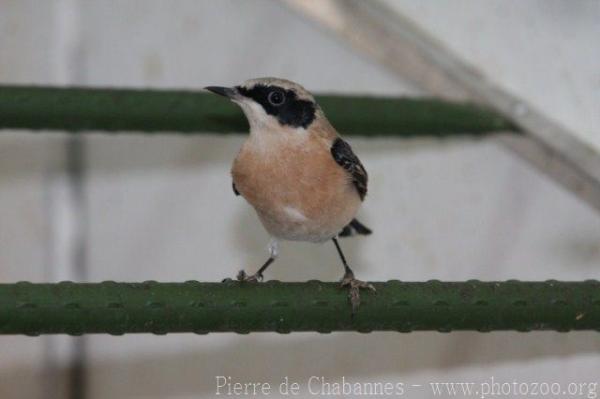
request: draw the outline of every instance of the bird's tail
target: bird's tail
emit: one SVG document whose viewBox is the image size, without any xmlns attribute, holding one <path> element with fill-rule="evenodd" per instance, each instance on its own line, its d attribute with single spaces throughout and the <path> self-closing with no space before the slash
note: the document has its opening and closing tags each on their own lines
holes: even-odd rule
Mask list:
<svg viewBox="0 0 600 399">
<path fill-rule="evenodd" d="M 360 222 L 356 219 L 353 219 L 339 234 L 340 237 L 347 237 L 352 236 L 356 234 L 361 235 L 368 235 L 372 234 L 372 230 L 367 227 Z"/>
</svg>

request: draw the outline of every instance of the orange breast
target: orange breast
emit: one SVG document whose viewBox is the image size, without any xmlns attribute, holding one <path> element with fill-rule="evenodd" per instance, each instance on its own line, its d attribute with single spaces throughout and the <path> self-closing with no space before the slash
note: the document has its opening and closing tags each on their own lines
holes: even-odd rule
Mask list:
<svg viewBox="0 0 600 399">
<path fill-rule="evenodd" d="M 243 147 L 234 162 L 232 170 L 233 180 L 238 191 L 256 210 L 267 231 L 275 237 L 292 240 L 319 241 L 327 240 L 339 232 L 355 215 L 361 202 L 348 173 L 334 161 L 327 143 L 318 138 L 308 138 L 301 140 L 273 140 L 262 148 L 250 139 Z"/>
</svg>

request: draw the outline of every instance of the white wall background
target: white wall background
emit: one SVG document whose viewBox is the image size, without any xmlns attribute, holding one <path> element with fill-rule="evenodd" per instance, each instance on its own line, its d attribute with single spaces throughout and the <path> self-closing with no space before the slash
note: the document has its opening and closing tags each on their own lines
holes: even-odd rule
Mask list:
<svg viewBox="0 0 600 399">
<path fill-rule="evenodd" d="M 74 84 L 113 86 L 200 88 L 209 84 L 234 84 L 252 77 L 274 75 L 298 81 L 314 91 L 392 95 L 422 95 L 418 88 L 398 79 L 275 1 L 164 1 L 0 0 L 0 83 Z M 371 190 L 360 217 L 376 231 L 372 237 L 343 243 L 359 277 L 371 280 L 555 279 L 576 280 L 600 277 L 600 217 L 591 209 L 490 139 L 406 140 L 352 138 L 352 143 L 371 174 Z M 88 336 L 88 392 L 90 398 L 198 398 L 214 396 L 216 375 L 277 383 L 284 375 L 301 382 L 314 375 L 363 381 L 402 381 L 412 385 L 436 381 L 483 381 L 492 376 L 498 381 L 598 382 L 600 342 L 597 333 L 414 333 L 250 335 Z M 248 204 L 232 195 L 228 169 L 245 136 L 186 136 L 94 135 L 86 137 L 85 183 L 88 224 L 86 269 L 89 280 L 219 281 L 243 268 L 253 270 L 264 261 L 267 237 Z M 430 3 L 388 0 L 502 84 L 593 141 L 598 139 L 599 47 L 591 45 L 600 34 L 598 1 L 488 2 L 486 7 L 473 1 Z M 0 132 L 0 282 L 60 280 L 75 275 L 69 261 L 69 238 L 77 222 L 71 215 L 64 135 Z M 68 339 L 0 337 L 0 398 L 66 398 Z M 284 280 L 339 279 L 342 271 L 332 245 L 284 244 L 281 259 L 270 268 L 267 277 Z M 431 392 L 416 387 L 409 397 L 428 398 Z"/>
</svg>

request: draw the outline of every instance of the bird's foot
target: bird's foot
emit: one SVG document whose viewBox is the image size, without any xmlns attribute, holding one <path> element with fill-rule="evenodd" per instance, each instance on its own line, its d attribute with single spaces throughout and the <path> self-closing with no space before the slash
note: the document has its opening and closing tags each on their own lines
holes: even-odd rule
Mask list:
<svg viewBox="0 0 600 399">
<path fill-rule="evenodd" d="M 341 281 L 341 287 L 348 287 L 349 291 L 349 297 L 352 307 L 352 314 L 356 313 L 360 304 L 360 289 L 368 289 L 375 292 L 375 287 L 370 283 L 359 280 L 354 277 L 353 273 L 346 273 Z"/>
<path fill-rule="evenodd" d="M 252 275 L 247 275 L 245 271 L 241 269 L 237 276 L 237 280 L 241 282 L 246 282 L 257 283 L 262 281 L 263 279 L 263 275 L 258 273 L 256 273 Z"/>
</svg>

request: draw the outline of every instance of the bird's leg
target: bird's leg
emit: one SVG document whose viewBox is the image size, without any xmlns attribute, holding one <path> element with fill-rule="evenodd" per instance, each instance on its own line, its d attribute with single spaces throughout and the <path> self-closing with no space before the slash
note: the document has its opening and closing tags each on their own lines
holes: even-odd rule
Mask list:
<svg viewBox="0 0 600 399">
<path fill-rule="evenodd" d="M 239 281 L 252 282 L 259 282 L 263 280 L 263 273 L 267 268 L 275 259 L 271 256 L 256 273 L 252 275 L 247 275 L 245 271 L 241 269 L 237 276 L 237 280 Z"/>
<path fill-rule="evenodd" d="M 357 311 L 360 304 L 360 289 L 363 288 L 369 289 L 375 291 L 375 289 L 373 285 L 369 283 L 359 280 L 354 277 L 354 273 L 348 265 L 344 255 L 338 242 L 336 237 L 332 238 L 335 245 L 344 267 L 345 272 L 343 277 L 341 281 L 341 286 L 349 288 L 349 296 L 352 307 L 353 314 Z"/>
<path fill-rule="evenodd" d="M 243 270 L 240 271 L 237 276 L 237 280 L 241 281 L 250 282 L 259 282 L 263 280 L 263 273 L 275 260 L 278 256 L 279 251 L 278 246 L 278 242 L 276 239 L 272 239 L 269 244 L 268 248 L 270 255 L 269 259 L 265 262 L 255 274 L 251 275 L 247 275 L 245 271 Z"/>
</svg>

